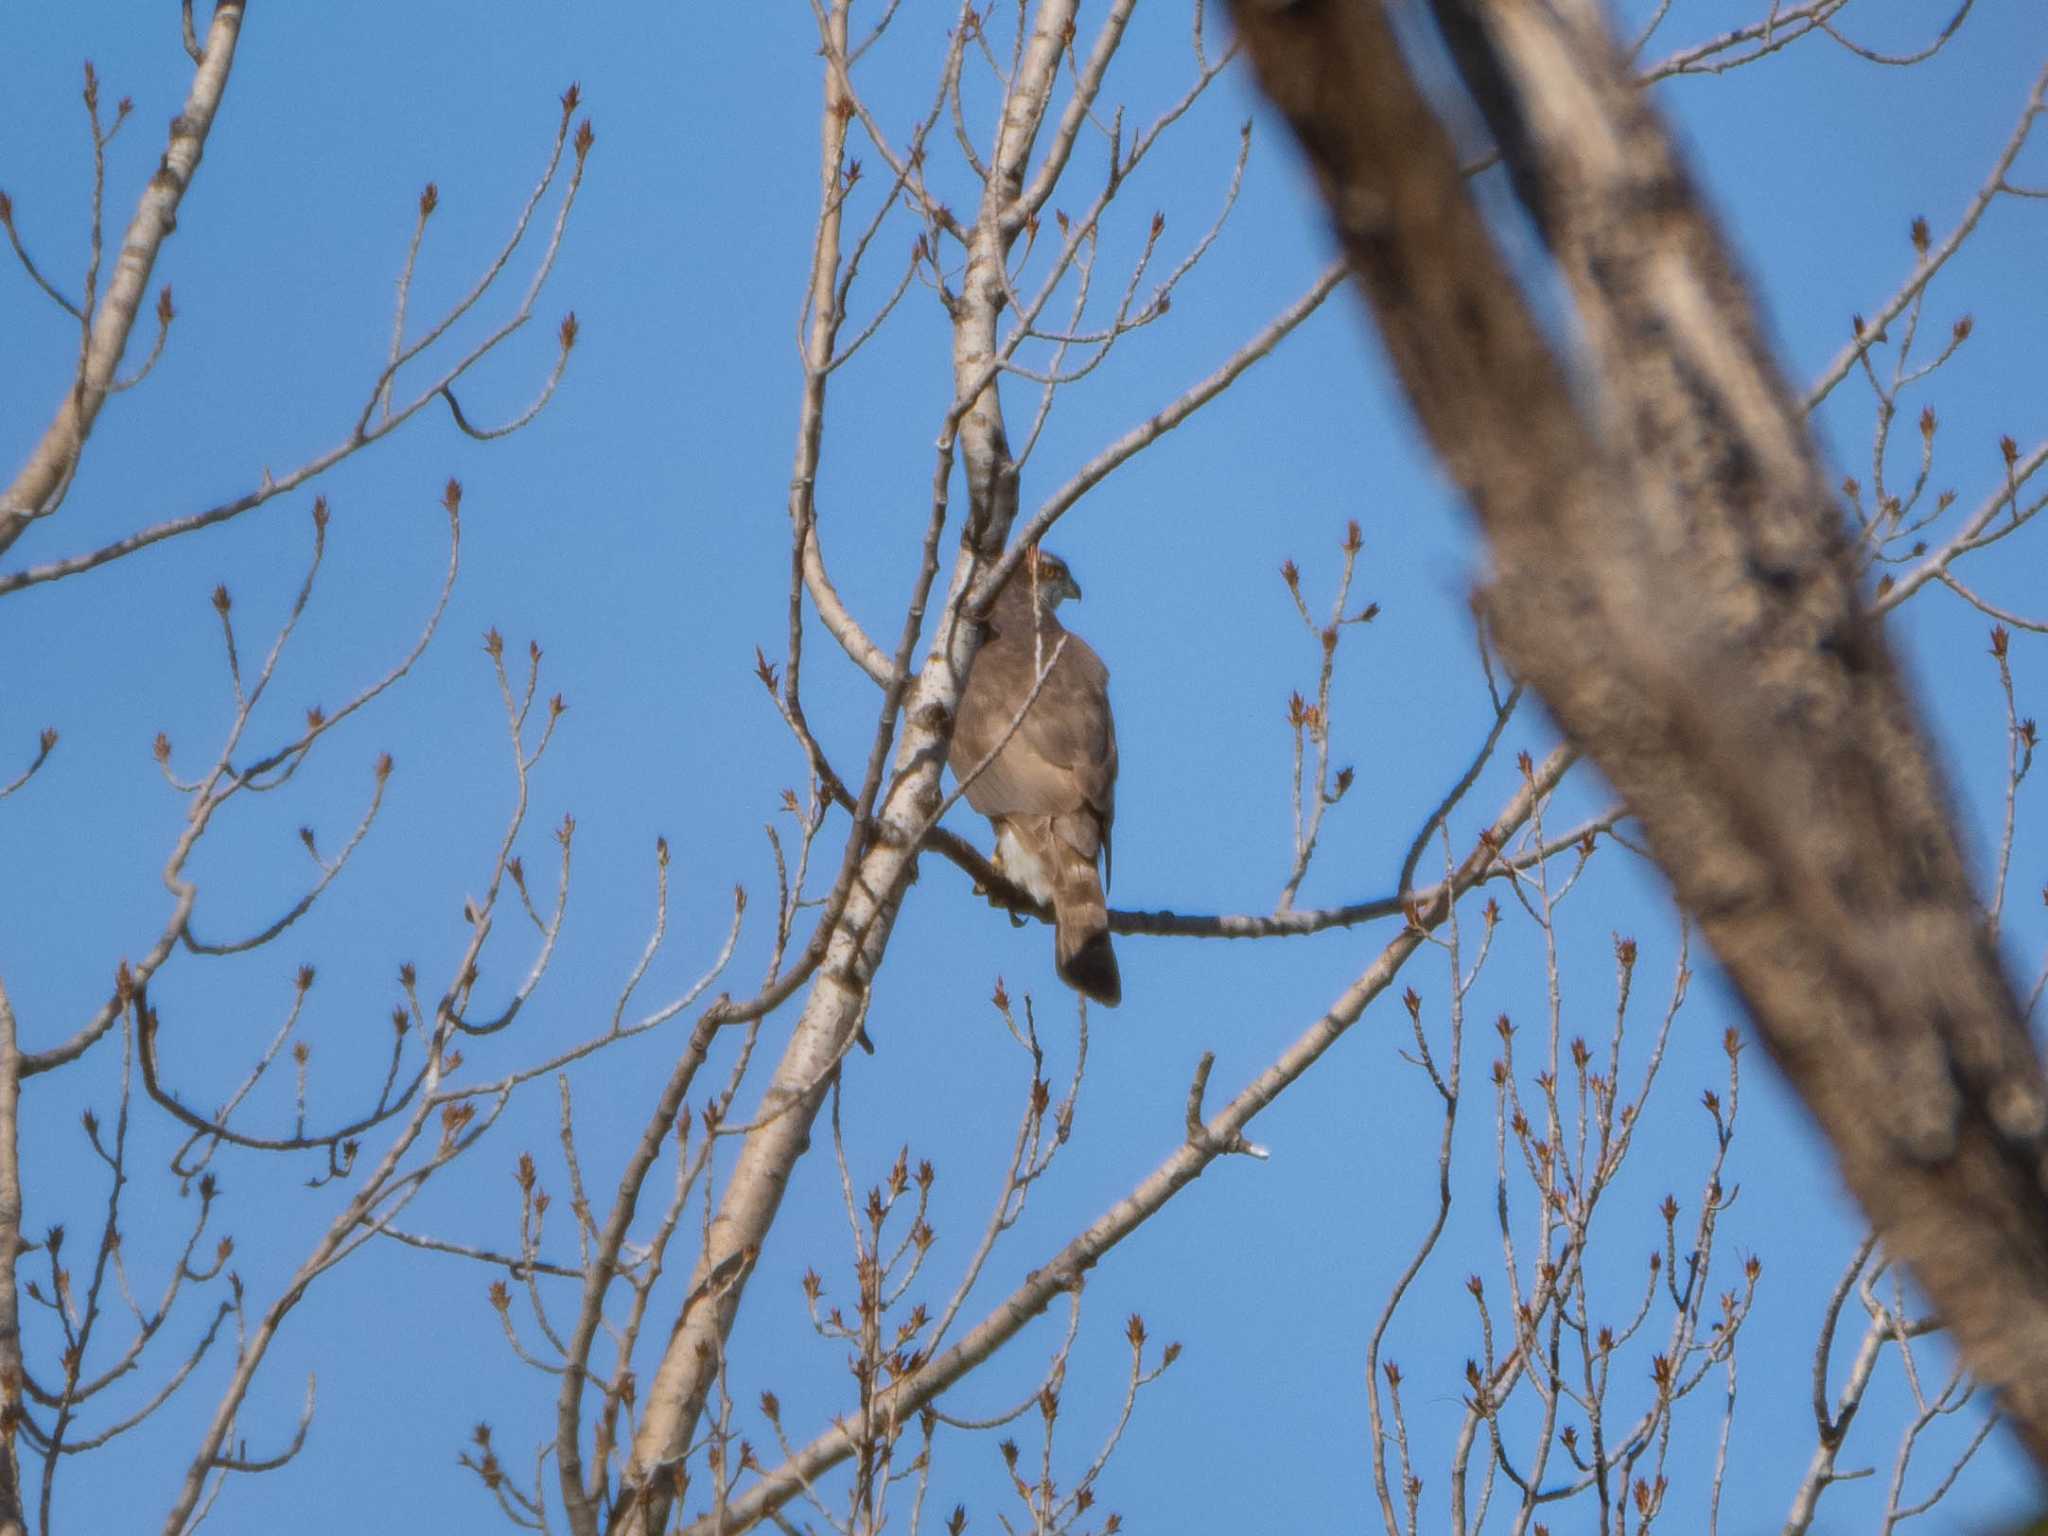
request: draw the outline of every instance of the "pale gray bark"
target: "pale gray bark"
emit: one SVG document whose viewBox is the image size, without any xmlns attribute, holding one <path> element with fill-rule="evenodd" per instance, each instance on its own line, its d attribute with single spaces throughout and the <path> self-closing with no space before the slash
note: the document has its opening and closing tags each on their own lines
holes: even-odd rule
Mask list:
<svg viewBox="0 0 2048 1536">
<path fill-rule="evenodd" d="M 1498 570 L 1487 597 L 1503 653 L 1624 795 L 1684 907 L 1696 914 L 1773 1052 L 1825 1130 L 1888 1251 L 1909 1264 L 1979 1377 L 1995 1387 L 2036 1459 L 2048 1460 L 2048 1091 L 1964 865 L 1939 775 L 1881 633 L 1858 592 L 1839 510 L 1722 241 L 1589 0 L 1437 0 L 1437 19 L 1576 305 L 1591 390 L 1568 380 L 1467 195 L 1452 147 L 1405 63 L 1377 0 L 1238 1 L 1234 10 L 1262 83 L 1301 136 L 1420 422 L 1481 518 Z"/>
<path fill-rule="evenodd" d="M 666 1527 L 673 1496 L 671 1477 L 703 1415 L 754 1258 L 766 1237 L 835 1072 L 860 1027 L 871 979 L 880 964 L 927 825 L 942 800 L 940 781 L 955 705 L 980 635 L 958 617 L 975 578 L 1005 543 L 1017 506 L 1016 480 L 997 393 L 998 321 L 1006 301 L 1005 261 L 1025 222 L 1024 177 L 1051 99 L 1059 59 L 1073 23 L 1075 0 L 1041 0 L 1004 103 L 981 208 L 965 239 L 966 261 L 953 308 L 955 408 L 942 435 L 923 569 L 890 677 L 903 709 L 891 776 L 804 1006 L 742 1147 L 698 1260 L 693 1292 L 722 1267 L 731 1277 L 680 1317 L 644 1396 L 643 1414 L 612 1517 L 612 1531 L 650 1536 Z M 828 63 L 823 157 L 826 209 L 815 273 L 807 371 L 823 370 L 838 317 L 829 309 L 838 237 L 835 192 L 852 101 L 842 65 Z M 915 677 L 905 676 L 935 571 L 952 464 L 956 451 L 967 484 L 966 535 L 932 653 Z M 807 495 L 806 463 L 815 466 L 814 401 L 809 391 L 797 481 Z M 844 60 L 847 34 L 843 4 L 828 15 L 829 49 Z M 816 547 L 804 523 L 810 509 L 798 504 L 794 534 L 810 566 Z M 1075 131 L 1064 122 L 1048 148 L 1048 159 L 1064 159 Z M 894 726 L 894 696 L 884 710 L 883 739 Z M 853 645 L 856 659 L 873 648 Z"/>
<path fill-rule="evenodd" d="M 195 174 L 228 83 L 245 8 L 243 0 L 220 0 L 214 11 L 184 108 L 172 122 L 168 145 L 127 229 L 105 295 L 92 319 L 77 372 L 51 424 L 12 483 L 0 492 L 0 553 L 10 547 L 32 521 L 55 511 L 71 481 L 98 413 L 114 385 L 115 374 L 142 303 L 158 251 L 176 227 L 179 206 Z"/>
</svg>

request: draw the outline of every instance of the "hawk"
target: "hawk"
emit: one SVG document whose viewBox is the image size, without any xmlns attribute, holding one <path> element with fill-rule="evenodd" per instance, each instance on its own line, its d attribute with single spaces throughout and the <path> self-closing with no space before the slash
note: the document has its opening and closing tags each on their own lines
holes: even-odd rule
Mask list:
<svg viewBox="0 0 2048 1536">
<path fill-rule="evenodd" d="M 1086 641 L 1066 630 L 1054 613 L 1059 602 L 1082 594 L 1062 559 L 1030 548 L 987 610 L 987 636 L 975 657 L 961 698 L 948 760 L 973 809 L 989 818 L 997 837 L 996 864 L 1006 877 L 1055 911 L 1055 968 L 1065 983 L 1097 1002 L 1114 1007 L 1121 999 L 1120 976 L 1109 933 L 1103 882 L 1097 871 L 1098 853 L 1108 873 L 1118 753 L 1108 694 L 1108 669 Z"/>
</svg>

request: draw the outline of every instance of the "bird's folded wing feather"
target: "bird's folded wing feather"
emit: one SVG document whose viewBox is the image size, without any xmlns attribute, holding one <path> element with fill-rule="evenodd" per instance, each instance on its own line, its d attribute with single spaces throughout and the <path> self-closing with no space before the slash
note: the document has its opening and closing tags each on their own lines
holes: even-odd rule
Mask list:
<svg viewBox="0 0 2048 1536">
<path fill-rule="evenodd" d="M 1087 859 L 1108 847 L 1118 752 L 1107 694 L 1108 670 L 1087 643 L 1068 632 L 1063 649 L 1028 712 L 997 755 L 967 787 L 966 798 L 976 811 L 989 817 L 1052 816 L 1063 841 Z M 962 701 L 950 756 L 956 773 L 971 773 L 1009 728 L 1035 677 L 1033 647 L 996 638 L 982 648 Z M 1059 637 L 1048 635 L 1044 651 L 1049 654 Z"/>
</svg>

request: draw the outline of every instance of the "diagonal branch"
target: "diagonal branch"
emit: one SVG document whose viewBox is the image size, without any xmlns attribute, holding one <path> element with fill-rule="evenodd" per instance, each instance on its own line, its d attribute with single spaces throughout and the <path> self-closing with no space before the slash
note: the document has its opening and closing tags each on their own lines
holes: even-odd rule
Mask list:
<svg viewBox="0 0 2048 1536">
<path fill-rule="evenodd" d="M 1456 158 L 1376 3 L 1306 0 L 1282 13 L 1242 0 L 1234 9 L 1261 81 L 1300 135 L 1418 417 L 1485 527 L 1499 574 L 1487 600 L 1502 653 L 1623 795 L 1684 907 L 1696 915 L 1767 1042 L 1833 1143 L 1846 1178 L 1893 1252 L 1910 1265 L 1980 1378 L 1994 1385 L 2036 1459 L 2048 1460 L 2048 1084 L 1988 937 L 1920 722 L 1859 588 L 1836 504 L 1729 255 L 1590 0 L 1437 0 L 1436 19 L 1573 301 L 1598 409 L 1568 377 L 1462 185 Z"/>
<path fill-rule="evenodd" d="M 215 9 L 184 108 L 172 122 L 168 146 L 156 173 L 151 177 L 128 228 L 107 291 L 91 323 L 80 368 L 49 428 L 14 481 L 0 492 L 0 553 L 10 547 L 32 521 L 55 512 L 72 480 L 98 413 L 115 383 L 115 373 L 144 298 L 158 250 L 176 226 L 179 206 L 194 176 L 229 79 L 245 9 L 245 0 L 222 0 Z"/>
<path fill-rule="evenodd" d="M 1180 1145 L 1154 1171 L 1029 1276 L 961 1340 L 918 1371 L 880 1393 L 877 1408 L 903 1422 L 977 1368 L 1062 1295 L 1079 1287 L 1085 1274 L 1222 1156 L 1247 1148 L 1243 1134 L 1252 1119 L 1282 1095 L 1360 1019 L 1367 1006 L 1390 986 L 1407 960 L 1449 916 L 1452 901 L 1480 882 L 1576 758 L 1569 748 L 1560 748 L 1535 770 L 1443 886 L 1422 901 L 1414 918 L 1315 1022 L 1225 1106 L 1191 1128 Z M 718 1512 L 686 1528 L 685 1536 L 733 1536 L 752 1527 L 856 1450 L 857 1430 L 844 1418 Z"/>
</svg>

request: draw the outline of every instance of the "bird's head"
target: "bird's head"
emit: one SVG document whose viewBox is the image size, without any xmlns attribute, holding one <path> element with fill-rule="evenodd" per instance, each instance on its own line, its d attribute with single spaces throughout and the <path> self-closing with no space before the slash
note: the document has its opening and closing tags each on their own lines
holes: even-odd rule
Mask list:
<svg viewBox="0 0 2048 1536">
<path fill-rule="evenodd" d="M 1027 585 L 1034 594 L 1038 607 L 1049 612 L 1066 599 L 1081 600 L 1082 592 L 1064 560 L 1049 551 L 1034 546 L 1027 551 L 1014 579 Z"/>
</svg>

